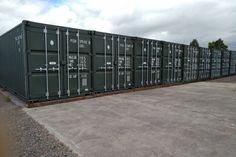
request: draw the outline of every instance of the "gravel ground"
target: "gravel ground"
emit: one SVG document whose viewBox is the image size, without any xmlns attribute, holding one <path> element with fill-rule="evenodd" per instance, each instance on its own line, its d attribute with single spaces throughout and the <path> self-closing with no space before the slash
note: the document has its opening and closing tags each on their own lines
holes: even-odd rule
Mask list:
<svg viewBox="0 0 236 157">
<path fill-rule="evenodd" d="M 71 150 L 59 141 L 52 135 L 43 127 L 25 113 L 22 108 L 15 105 L 7 98 L 1 94 L 0 95 L 0 153 L 1 157 L 7 156 L 14 157 L 77 157 L 77 155 L 71 151 Z"/>
</svg>

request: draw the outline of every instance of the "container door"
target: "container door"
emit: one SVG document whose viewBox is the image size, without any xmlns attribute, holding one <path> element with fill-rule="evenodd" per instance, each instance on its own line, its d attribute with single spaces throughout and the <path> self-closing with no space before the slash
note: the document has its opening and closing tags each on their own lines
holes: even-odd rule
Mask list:
<svg viewBox="0 0 236 157">
<path fill-rule="evenodd" d="M 91 55 L 90 57 L 91 51 L 91 40 L 90 36 L 82 31 L 78 30 L 73 30 L 67 29 L 67 30 L 63 32 L 64 54 L 63 59 L 65 64 L 64 75 L 64 84 L 65 88 L 64 91 L 68 97 L 78 96 L 83 95 L 90 92 L 91 88 L 91 70 L 90 66 L 91 62 Z"/>
<path fill-rule="evenodd" d="M 181 80 L 182 66 L 182 49 L 180 45 L 177 46 L 176 55 L 176 60 L 175 64 L 176 70 L 176 82 L 182 81 Z"/>
<path fill-rule="evenodd" d="M 184 66 L 185 70 L 184 71 L 185 81 L 189 81 L 191 78 L 191 50 L 189 46 L 187 46 L 185 50 L 186 50 L 185 57 L 185 68 Z"/>
<path fill-rule="evenodd" d="M 172 72 L 171 70 L 172 75 L 171 82 L 175 82 L 176 76 L 176 45 L 172 45 Z"/>
<path fill-rule="evenodd" d="M 60 98 L 62 93 L 61 92 L 61 72 L 62 72 L 60 64 L 61 58 L 61 34 L 59 28 L 50 29 L 45 26 L 43 29 L 39 28 L 35 28 L 29 27 L 26 32 L 27 38 L 28 60 L 29 84 L 29 95 L 30 99 L 41 99 Z"/>
<path fill-rule="evenodd" d="M 197 76 L 198 66 L 198 58 L 199 52 L 197 48 L 193 48 L 193 79 L 191 80 L 197 80 Z"/>
<path fill-rule="evenodd" d="M 169 62 L 168 71 L 168 82 L 171 83 L 173 82 L 173 76 L 174 72 L 173 74 L 174 70 L 174 45 L 172 44 L 171 43 L 169 47 L 168 47 L 170 52 L 168 58 Z"/>
<path fill-rule="evenodd" d="M 122 89 L 131 88 L 133 84 L 133 79 L 132 81 L 133 75 L 132 77 L 133 62 L 132 58 L 133 52 L 133 42 L 125 37 L 118 37 L 117 40 L 117 64 L 118 62 L 117 67 L 116 74 L 117 78 L 116 81 L 117 85 L 117 89 Z"/>
<path fill-rule="evenodd" d="M 101 33 L 93 36 L 93 40 L 94 58 L 94 89 L 96 92 L 103 91 L 109 91 L 114 90 L 114 84 L 115 86 L 114 77 L 115 77 L 114 72 L 115 72 L 114 65 L 114 36 L 109 35 Z"/>
<path fill-rule="evenodd" d="M 163 58 L 163 82 L 166 83 L 170 83 L 172 82 L 173 70 L 172 72 L 173 66 L 173 49 L 172 44 L 168 43 L 165 43 L 164 47 Z"/>
<path fill-rule="evenodd" d="M 135 60 L 135 87 L 140 87 L 145 86 L 146 82 L 146 74 L 145 76 L 146 72 L 147 65 L 146 54 L 145 56 L 146 52 L 146 48 L 144 40 L 136 40 L 136 41 L 135 58 L 134 56 Z"/>
<path fill-rule="evenodd" d="M 161 63 L 160 60 L 161 62 L 160 56 L 161 58 L 161 52 L 162 50 L 160 46 L 159 46 L 157 41 L 152 41 L 151 44 L 151 50 L 150 54 L 151 58 L 150 63 L 151 61 L 150 67 L 151 71 L 150 78 L 150 83 L 151 85 L 155 84 L 159 84 L 160 82 L 160 67 Z"/>
<path fill-rule="evenodd" d="M 149 41 L 142 41 L 142 83 L 141 81 L 142 86 L 147 86 L 149 83 L 148 71 L 149 67 L 148 64 L 149 66 L 149 61 L 148 57 L 149 51 Z"/>
<path fill-rule="evenodd" d="M 207 64 L 207 55 L 205 49 L 202 49 L 200 55 L 201 55 L 199 67 L 199 76 L 201 79 L 206 78 Z"/>
<path fill-rule="evenodd" d="M 162 48 L 162 44 L 158 42 L 155 42 L 156 47 L 155 48 L 155 67 L 154 65 L 155 71 L 155 84 L 160 84 L 161 82 L 161 73 L 162 67 L 161 69 L 162 61 L 162 53 L 163 49 Z"/>
</svg>

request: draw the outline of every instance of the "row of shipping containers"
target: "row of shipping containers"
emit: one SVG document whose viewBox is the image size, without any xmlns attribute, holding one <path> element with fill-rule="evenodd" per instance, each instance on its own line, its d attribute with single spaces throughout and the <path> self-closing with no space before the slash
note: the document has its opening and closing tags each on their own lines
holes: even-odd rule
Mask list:
<svg viewBox="0 0 236 157">
<path fill-rule="evenodd" d="M 119 90 L 178 83 L 205 80 L 236 74 L 236 52 L 228 51 L 210 50 L 206 48 L 196 48 L 186 45 L 162 41 L 93 31 L 70 28 L 44 24 L 36 23 L 28 21 L 23 22 L 0 37 L 0 85 L 28 102 L 42 101 L 67 98 Z"/>
</svg>

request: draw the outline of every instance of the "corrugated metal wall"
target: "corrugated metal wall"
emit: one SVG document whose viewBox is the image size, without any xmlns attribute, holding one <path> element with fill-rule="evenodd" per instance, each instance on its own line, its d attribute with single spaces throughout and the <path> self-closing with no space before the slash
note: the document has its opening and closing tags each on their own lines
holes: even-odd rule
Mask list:
<svg viewBox="0 0 236 157">
<path fill-rule="evenodd" d="M 26 87 L 25 76 L 26 72 L 24 68 L 24 63 L 25 59 L 24 48 L 23 27 L 24 26 L 20 24 L 6 33 L 0 37 L 0 85 L 5 88 L 17 94 L 22 97 L 25 97 L 26 93 Z"/>
</svg>

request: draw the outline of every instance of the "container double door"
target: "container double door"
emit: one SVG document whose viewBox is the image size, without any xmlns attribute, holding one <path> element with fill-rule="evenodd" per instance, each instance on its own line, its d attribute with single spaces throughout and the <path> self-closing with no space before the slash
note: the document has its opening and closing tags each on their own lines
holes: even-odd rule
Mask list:
<svg viewBox="0 0 236 157">
<path fill-rule="evenodd" d="M 221 76 L 221 51 L 217 50 L 212 50 L 211 55 L 211 78 L 216 78 Z"/>
<path fill-rule="evenodd" d="M 200 50 L 199 61 L 199 72 L 198 76 L 200 80 L 203 79 L 208 79 L 210 76 L 210 67 L 211 57 L 211 53 L 209 49 L 205 48 L 201 48 Z"/>
<path fill-rule="evenodd" d="M 196 48 L 189 46 L 185 46 L 184 59 L 184 81 L 190 81 L 197 80 L 198 68 L 198 58 L 199 52 L 198 48 Z"/>
<path fill-rule="evenodd" d="M 230 57 L 230 74 L 233 75 L 231 74 L 236 74 L 236 51 L 231 51 L 230 54 L 231 52 Z"/>
<path fill-rule="evenodd" d="M 138 39 L 136 40 L 135 57 L 135 87 L 140 87 L 147 86 L 156 85 L 161 83 L 161 63 L 162 47 L 162 43 L 159 41 L 155 41 L 142 39 Z"/>
<path fill-rule="evenodd" d="M 169 83 L 173 83 L 180 82 L 182 79 L 182 58 L 183 52 L 182 45 L 170 43 L 166 43 L 164 44 L 163 61 L 163 82 L 168 84 Z"/>
<path fill-rule="evenodd" d="M 224 76 L 225 76 L 229 75 L 229 71 L 230 69 L 229 70 L 230 66 L 230 52 L 228 51 L 222 51 L 222 58 L 221 63 L 222 61 L 221 66 L 221 75 Z"/>
<path fill-rule="evenodd" d="M 90 91 L 91 87 L 91 73 L 90 69 L 91 59 L 91 38 L 89 32 L 80 30 L 68 29 L 57 27 L 50 26 L 40 27 L 36 27 L 32 26 L 26 28 L 27 47 L 28 77 L 28 97 L 33 100 L 36 99 L 45 99 L 62 98 L 82 95 Z"/>
<path fill-rule="evenodd" d="M 113 34 L 107 34 L 96 32 L 93 36 L 93 51 L 94 49 L 93 55 L 94 59 L 93 63 L 94 72 L 93 79 L 93 86 L 95 92 L 116 90 L 132 88 L 133 86 L 133 56 L 134 46 L 133 41 L 130 37 L 111 35 Z"/>
</svg>

